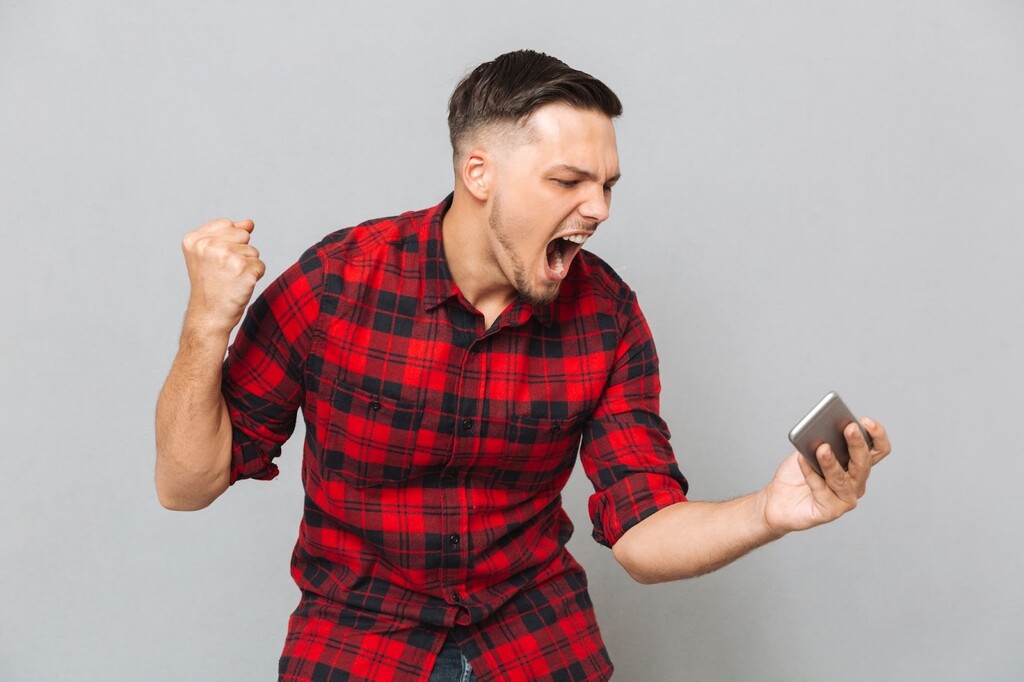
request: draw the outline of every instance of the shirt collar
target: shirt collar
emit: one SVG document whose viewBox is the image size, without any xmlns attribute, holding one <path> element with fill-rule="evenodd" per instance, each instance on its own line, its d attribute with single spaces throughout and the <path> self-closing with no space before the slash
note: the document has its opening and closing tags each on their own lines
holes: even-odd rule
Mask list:
<svg viewBox="0 0 1024 682">
<path fill-rule="evenodd" d="M 420 228 L 418 237 L 421 247 L 420 273 L 422 286 L 422 299 L 425 310 L 430 311 L 459 293 L 451 276 L 444 253 L 442 241 L 442 225 L 444 216 L 450 207 L 453 199 L 453 194 L 449 194 L 441 203 L 428 211 Z"/>
<path fill-rule="evenodd" d="M 449 270 L 443 248 L 442 233 L 443 218 L 451 206 L 454 194 L 449 194 L 440 204 L 428 210 L 418 235 L 423 255 L 420 262 L 423 306 L 426 311 L 431 311 L 452 298 L 462 298 Z M 502 316 L 506 320 L 506 324 L 513 326 L 525 323 L 533 315 L 542 326 L 549 327 L 552 322 L 554 304 L 536 305 L 530 304 L 518 297 L 512 305 Z"/>
</svg>

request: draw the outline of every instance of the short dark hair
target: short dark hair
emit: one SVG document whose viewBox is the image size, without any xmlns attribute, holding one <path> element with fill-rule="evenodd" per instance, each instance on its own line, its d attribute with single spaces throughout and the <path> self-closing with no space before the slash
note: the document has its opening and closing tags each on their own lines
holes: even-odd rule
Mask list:
<svg viewBox="0 0 1024 682">
<path fill-rule="evenodd" d="M 452 93 L 449 102 L 448 122 L 453 153 L 458 156 L 460 143 L 469 134 L 484 126 L 496 123 L 520 124 L 541 106 L 553 103 L 563 103 L 579 109 L 601 111 L 612 119 L 622 114 L 622 104 L 613 91 L 599 80 L 588 74 L 570 67 L 563 62 L 546 54 L 528 50 L 520 50 L 501 55 L 491 61 L 483 63 L 461 80 Z"/>
</svg>

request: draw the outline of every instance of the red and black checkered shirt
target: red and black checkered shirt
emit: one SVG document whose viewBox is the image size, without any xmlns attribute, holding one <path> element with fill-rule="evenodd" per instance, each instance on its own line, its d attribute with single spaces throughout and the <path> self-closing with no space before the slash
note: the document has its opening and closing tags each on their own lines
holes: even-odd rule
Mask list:
<svg viewBox="0 0 1024 682">
<path fill-rule="evenodd" d="M 303 597 L 291 618 L 280 664 L 280 680 L 426 680 L 446 637 L 454 637 L 480 680 L 607 680 L 613 670 L 596 623 L 584 571 L 565 548 L 573 529 L 559 496 L 578 455 L 596 491 L 588 503 L 596 541 L 611 546 L 634 524 L 664 507 L 685 500 L 686 483 L 677 466 L 659 410 L 658 362 L 651 335 L 631 290 L 596 255 L 580 252 L 552 304 L 536 307 L 517 299 L 490 327 L 457 289 L 446 265 L 440 224 L 451 197 L 436 207 L 337 231 L 309 250 L 252 304 L 225 362 L 223 389 L 234 428 L 232 478 L 270 479 L 279 472 L 273 462 L 302 408 L 306 428 L 302 476 L 307 497 L 291 567 Z"/>
</svg>

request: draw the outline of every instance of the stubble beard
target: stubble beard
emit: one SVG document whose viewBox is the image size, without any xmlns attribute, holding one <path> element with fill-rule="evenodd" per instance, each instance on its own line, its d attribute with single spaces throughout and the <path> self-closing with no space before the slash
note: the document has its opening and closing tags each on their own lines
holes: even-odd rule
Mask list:
<svg viewBox="0 0 1024 682">
<path fill-rule="evenodd" d="M 553 283 L 540 292 L 536 291 L 532 286 L 527 276 L 526 268 L 514 249 L 513 236 L 507 228 L 502 211 L 500 195 L 495 195 L 493 206 L 488 218 L 488 223 L 491 230 L 512 267 L 513 284 L 522 299 L 534 306 L 546 305 L 552 302 L 558 295 L 560 283 Z"/>
</svg>

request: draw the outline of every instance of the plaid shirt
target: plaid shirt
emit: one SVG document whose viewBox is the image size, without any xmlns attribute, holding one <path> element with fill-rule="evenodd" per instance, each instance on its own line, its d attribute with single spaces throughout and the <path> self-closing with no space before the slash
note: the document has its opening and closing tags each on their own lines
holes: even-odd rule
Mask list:
<svg viewBox="0 0 1024 682">
<path fill-rule="evenodd" d="M 300 406 L 306 426 L 302 472 L 306 504 L 291 569 L 303 596 L 290 621 L 280 665 L 281 680 L 426 680 L 447 635 L 455 638 L 480 680 L 606 680 L 613 669 L 597 627 L 583 569 L 564 548 L 573 530 L 559 496 L 578 455 L 596 491 L 588 503 L 596 541 L 609 546 L 643 518 L 685 498 L 686 483 L 675 462 L 658 406 L 658 363 L 650 332 L 631 290 L 597 256 L 581 251 L 553 303 L 536 307 L 517 299 L 490 327 L 460 293 L 446 266 L 440 226 L 451 197 L 437 207 L 334 232 L 308 251 L 252 304 L 225 362 L 223 389 L 234 429 L 232 479 L 272 479 L 278 472 L 273 460 L 293 430 Z"/>
</svg>

